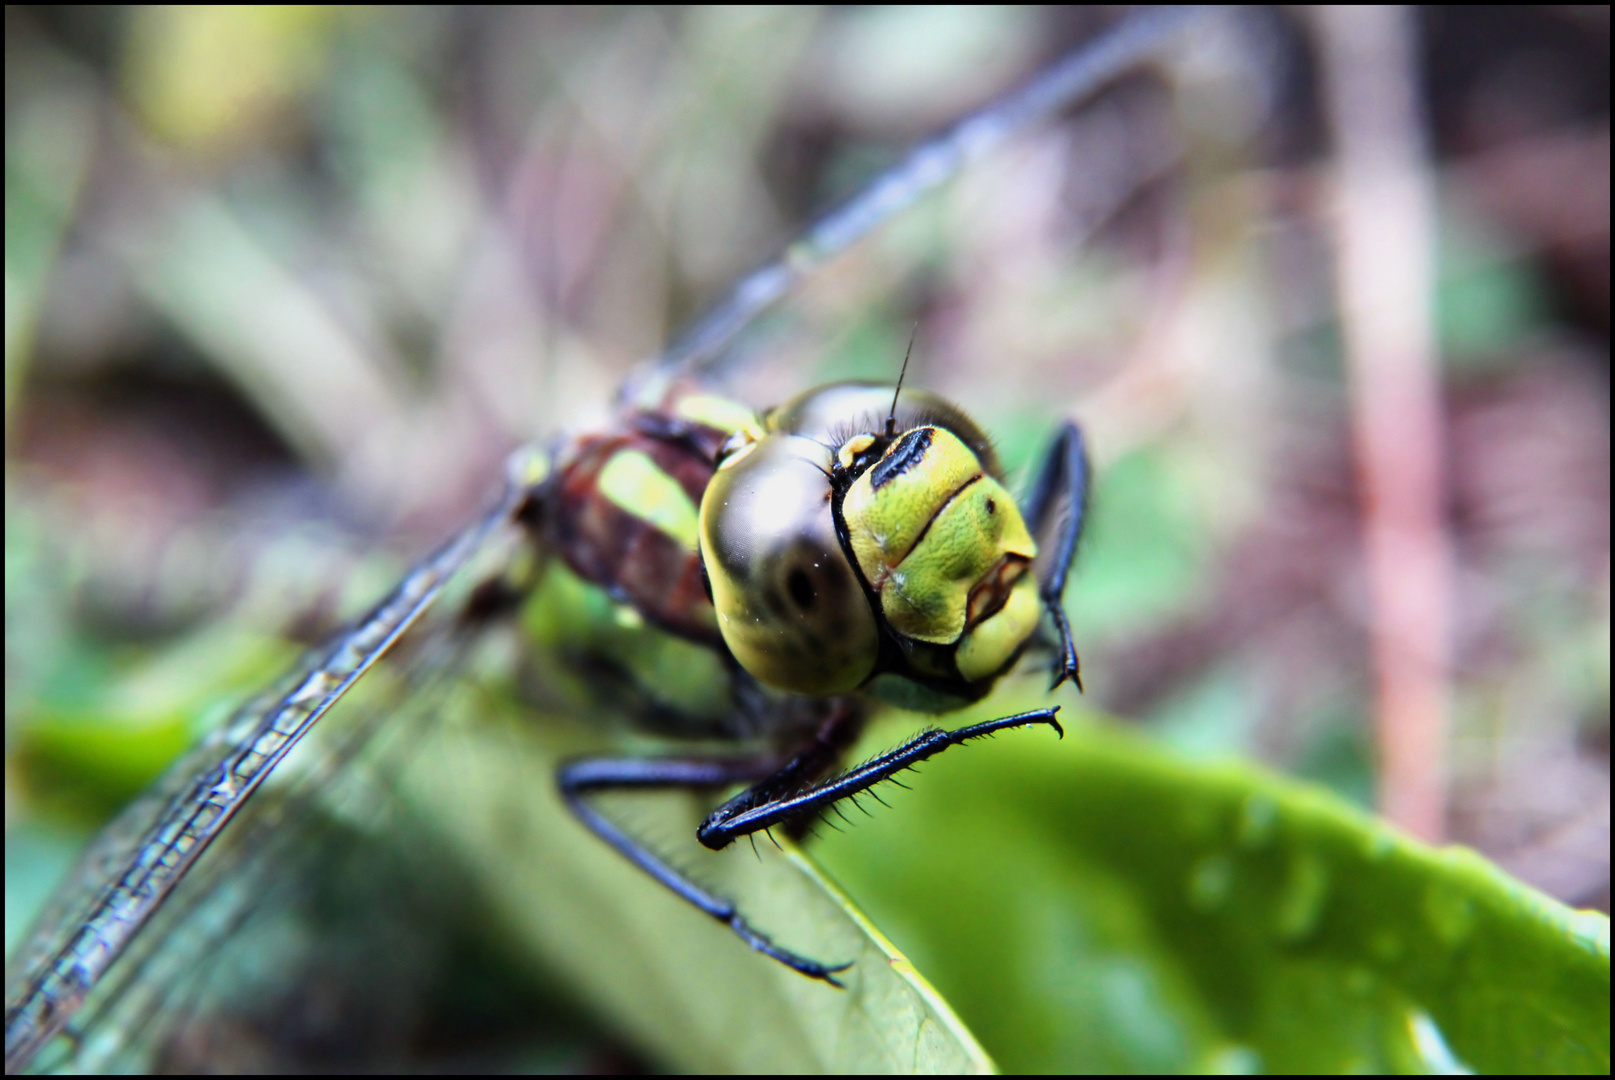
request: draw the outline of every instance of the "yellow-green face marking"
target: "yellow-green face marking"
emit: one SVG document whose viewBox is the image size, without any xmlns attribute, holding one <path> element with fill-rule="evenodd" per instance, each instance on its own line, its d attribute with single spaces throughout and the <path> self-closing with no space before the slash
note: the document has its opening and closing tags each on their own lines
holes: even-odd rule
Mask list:
<svg viewBox="0 0 1615 1080">
<path fill-rule="evenodd" d="M 944 645 L 960 643 L 960 672 L 967 680 L 985 677 L 1004 665 L 1035 628 L 1037 612 L 1036 590 L 1026 572 L 1037 549 L 1014 500 L 965 443 L 944 427 L 924 426 L 905 432 L 847 491 L 842 508 L 853 551 L 865 578 L 879 596 L 883 615 L 894 630 L 918 641 Z"/>
</svg>

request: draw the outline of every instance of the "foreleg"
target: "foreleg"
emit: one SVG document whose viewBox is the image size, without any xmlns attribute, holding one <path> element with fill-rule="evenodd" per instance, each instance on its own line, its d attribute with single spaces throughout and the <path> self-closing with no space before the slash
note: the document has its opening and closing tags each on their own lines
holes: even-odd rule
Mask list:
<svg viewBox="0 0 1615 1080">
<path fill-rule="evenodd" d="M 834 975 L 851 965 L 829 966 L 787 951 L 748 924 L 732 902 L 699 886 L 589 804 L 585 796 L 594 791 L 629 788 L 719 788 L 757 777 L 758 762 L 687 759 L 597 758 L 568 763 L 557 772 L 557 783 L 571 811 L 584 825 L 670 891 L 728 927 L 750 947 L 811 978 L 842 986 Z"/>
<path fill-rule="evenodd" d="M 1033 534 L 1043 538 L 1063 505 L 1066 509 L 1049 548 L 1039 554 L 1040 597 L 1059 635 L 1059 655 L 1051 690 L 1069 677 L 1081 690 L 1080 665 L 1063 602 L 1063 593 L 1084 523 L 1091 474 L 1082 432 L 1073 422 L 1065 421 L 1046 453 L 1025 505 L 1026 516 Z"/>
<path fill-rule="evenodd" d="M 851 798 L 948 748 L 999 731 L 1045 723 L 1063 737 L 1063 731 L 1055 717 L 1057 706 L 975 724 L 953 731 L 927 729 L 907 742 L 839 776 L 821 782 L 787 787 L 775 776 L 734 797 L 716 810 L 696 832 L 701 844 L 717 851 L 737 838 L 824 811 L 843 799 Z"/>
</svg>

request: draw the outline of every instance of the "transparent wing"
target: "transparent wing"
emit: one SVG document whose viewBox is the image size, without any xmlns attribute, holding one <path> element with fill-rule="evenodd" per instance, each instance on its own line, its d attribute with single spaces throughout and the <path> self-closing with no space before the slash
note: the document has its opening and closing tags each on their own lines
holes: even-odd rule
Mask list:
<svg viewBox="0 0 1615 1080">
<path fill-rule="evenodd" d="M 7 972 L 6 1011 L 6 1071 L 25 1067 L 40 1047 L 62 1030 L 146 923 L 162 908 L 196 862 L 304 736 L 417 619 L 461 566 L 479 551 L 494 528 L 509 519 L 520 493 L 515 486 L 498 507 L 465 529 L 411 571 L 388 596 L 352 628 L 314 651 L 273 690 L 255 699 L 172 768 L 153 790 L 128 808 L 98 837 L 48 908 Z"/>
<path fill-rule="evenodd" d="M 429 990 L 446 914 L 422 914 L 421 904 L 445 904 L 444 888 L 420 886 L 419 866 L 444 867 L 447 859 L 404 858 L 405 844 L 419 857 L 425 830 L 398 819 L 408 809 L 393 798 L 393 776 L 426 724 L 433 723 L 470 637 L 450 621 L 409 642 L 407 664 L 388 663 L 370 675 L 287 759 L 173 891 L 84 1000 L 63 1038 L 39 1055 L 35 1066 L 95 1072 L 281 1071 L 287 1068 L 383 1061 L 409 1042 L 401 1033 L 421 1011 L 419 997 Z"/>
</svg>

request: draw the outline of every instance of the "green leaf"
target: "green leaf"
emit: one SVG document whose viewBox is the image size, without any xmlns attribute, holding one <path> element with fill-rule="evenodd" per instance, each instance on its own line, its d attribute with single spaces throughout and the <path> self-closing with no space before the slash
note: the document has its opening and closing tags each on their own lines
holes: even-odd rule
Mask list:
<svg viewBox="0 0 1615 1080">
<path fill-rule="evenodd" d="M 843 990 L 812 981 L 748 949 L 730 931 L 671 895 L 578 824 L 560 802 L 552 778 L 557 761 L 590 747 L 588 733 L 564 722 L 501 709 L 494 696 L 466 692 L 477 700 L 471 714 L 430 727 L 399 782 L 404 796 L 479 884 L 514 948 L 554 975 L 659 1066 L 690 1072 L 988 1072 L 993 1066 L 975 1040 L 913 967 L 794 848 L 740 843 L 721 853 L 708 853 L 693 841 L 701 806 L 687 795 L 670 793 L 602 800 L 601 805 L 703 886 L 736 901 L 751 924 L 794 952 L 833 963 L 852 961 Z"/>
<path fill-rule="evenodd" d="M 1283 779 L 1251 765 L 1191 763 L 1097 723 L 1077 723 L 1061 743 L 1036 732 L 1006 734 L 988 745 L 955 750 L 926 764 L 913 792 L 882 790 L 893 806 L 813 851 L 927 974 L 1006 1069 L 1020 1071 L 1609 1071 L 1609 923 L 1603 914 L 1573 911 L 1523 885 L 1466 848 L 1434 849 L 1408 839 L 1321 789 Z"/>
</svg>

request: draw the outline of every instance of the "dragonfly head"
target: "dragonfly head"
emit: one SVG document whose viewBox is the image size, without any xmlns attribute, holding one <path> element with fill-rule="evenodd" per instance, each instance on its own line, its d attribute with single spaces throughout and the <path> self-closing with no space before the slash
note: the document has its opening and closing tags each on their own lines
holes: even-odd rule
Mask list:
<svg viewBox="0 0 1615 1080">
<path fill-rule="evenodd" d="M 891 387 L 845 382 L 808 392 L 765 416 L 762 435 L 742 431 L 731 440 L 701 503 L 701 544 L 722 634 L 737 660 L 764 683 L 798 693 L 835 694 L 861 687 L 908 707 L 948 709 L 981 696 L 1018 656 L 1037 628 L 1040 606 L 1031 567 L 1037 548 L 983 432 L 955 406 L 922 391 L 905 391 L 893 418 Z"/>
</svg>

